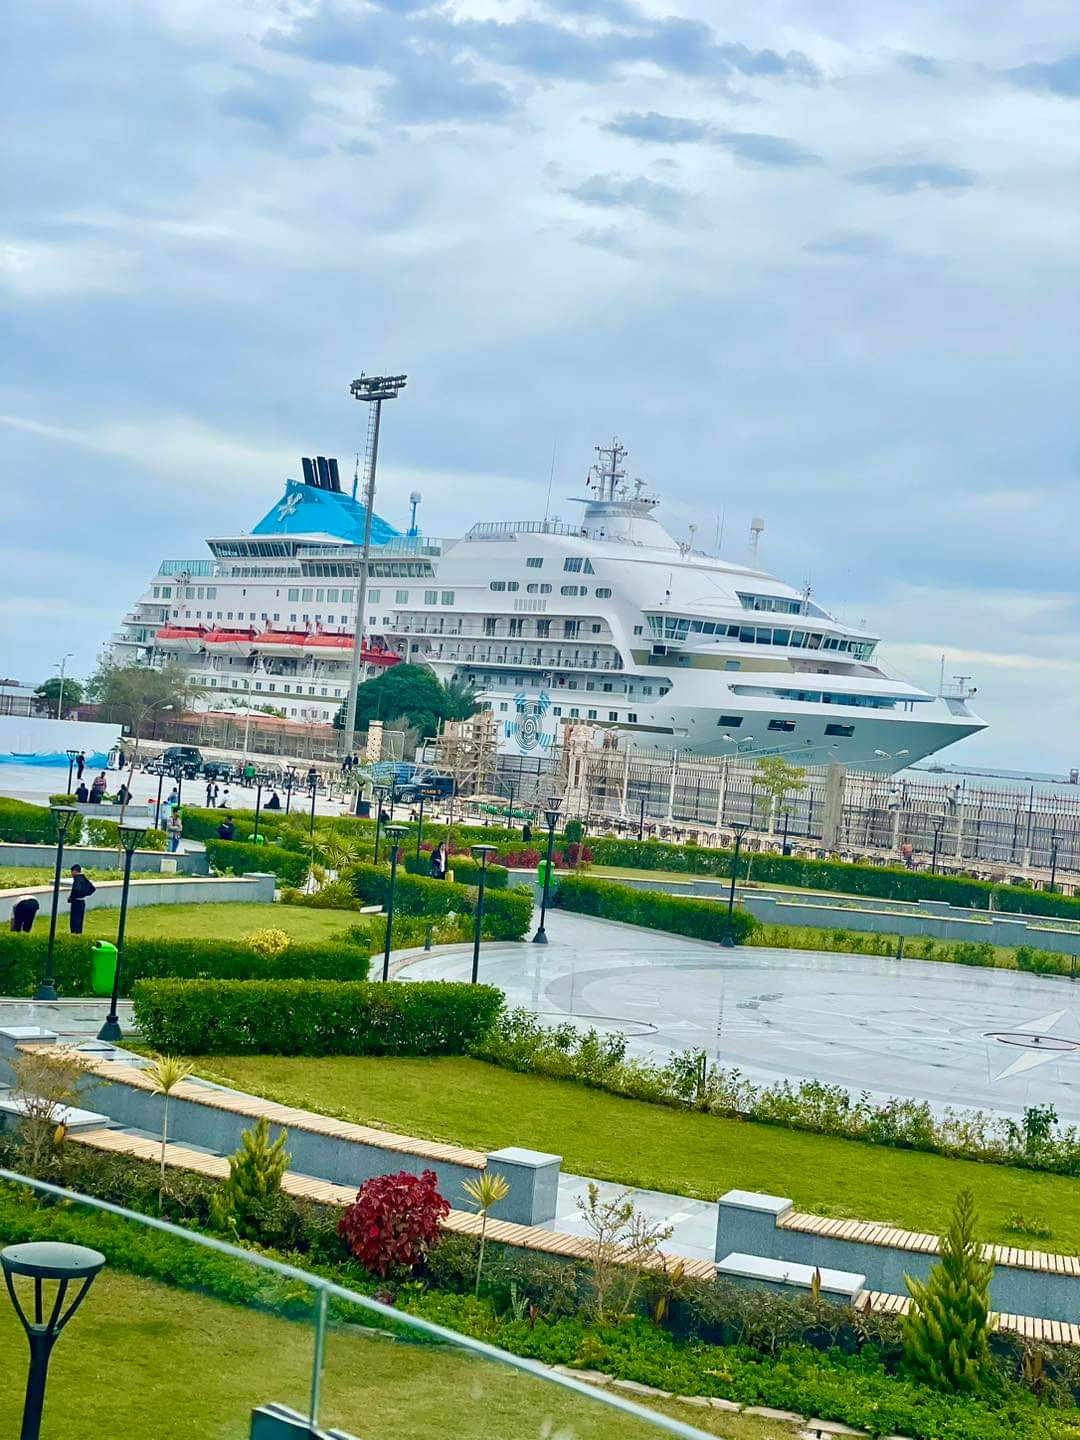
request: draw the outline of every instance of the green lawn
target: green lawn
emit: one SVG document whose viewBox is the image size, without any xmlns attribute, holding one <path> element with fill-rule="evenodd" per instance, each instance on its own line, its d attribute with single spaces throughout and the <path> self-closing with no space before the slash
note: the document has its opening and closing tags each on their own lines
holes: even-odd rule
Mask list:
<svg viewBox="0 0 1080 1440">
<path fill-rule="evenodd" d="M 200 903 L 130 908 L 127 917 L 127 934 L 137 937 L 167 937 L 178 936 L 219 939 L 240 939 L 256 930 L 271 927 L 282 929 L 298 942 L 320 941 L 338 935 L 348 926 L 363 922 L 364 916 L 353 910 L 323 910 L 292 905 L 244 903 Z M 92 937 L 115 938 L 118 912 L 114 909 L 87 912 L 85 932 Z"/>
<path fill-rule="evenodd" d="M 29 867 L 0 867 L 0 890 L 16 888 L 26 886 L 51 885 L 54 878 L 54 867 L 50 865 Z M 95 879 L 120 879 L 122 872 L 118 870 L 99 870 L 95 868 L 93 874 Z M 70 882 L 66 865 L 61 882 Z"/>
<path fill-rule="evenodd" d="M 199 1072 L 281 1102 L 415 1135 L 490 1150 L 514 1143 L 563 1156 L 563 1171 L 712 1200 L 731 1187 L 791 1197 L 798 1208 L 821 1214 L 881 1221 L 919 1231 L 943 1231 L 958 1190 L 968 1185 L 975 1193 L 982 1238 L 1010 1245 L 1080 1254 L 1080 1180 L 900 1150 L 671 1109 L 612 1096 L 569 1082 L 514 1073 L 474 1060 L 458 1058 L 304 1058 L 215 1056 L 198 1062 Z M 1016 1215 L 1048 1219 L 1052 1238 L 1032 1242 L 1007 1228 Z"/>
<path fill-rule="evenodd" d="M 274 1400 L 307 1414 L 313 1341 L 312 1327 L 106 1269 L 57 1345 L 52 1360 L 42 1428 L 49 1440 L 82 1440 L 107 1433 L 164 1440 L 235 1440 L 247 1435 L 253 1407 Z M 497 1440 L 501 1437 L 562 1437 L 566 1440 L 651 1440 L 662 1432 L 601 1405 L 447 1347 L 397 1343 L 356 1328 L 334 1329 L 327 1338 L 320 1420 L 370 1440 Z M 0 1314 L 0 1435 L 17 1435 L 22 1412 L 26 1341 L 5 1295 Z M 713 1435 L 735 1440 L 791 1440 L 790 1427 L 672 1404 L 663 1408 Z"/>
</svg>

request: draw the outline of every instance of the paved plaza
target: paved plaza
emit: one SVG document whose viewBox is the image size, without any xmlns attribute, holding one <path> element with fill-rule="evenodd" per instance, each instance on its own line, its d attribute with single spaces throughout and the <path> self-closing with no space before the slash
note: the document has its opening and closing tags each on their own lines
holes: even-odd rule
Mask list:
<svg viewBox="0 0 1080 1440">
<path fill-rule="evenodd" d="M 713 944 L 559 911 L 548 914 L 548 947 L 525 944 L 484 945 L 480 978 L 504 990 L 509 1006 L 529 1008 L 550 1025 L 570 1018 L 581 1025 L 624 1032 L 634 1052 L 658 1057 L 688 1049 L 703 1050 L 723 1068 L 737 1067 L 755 1082 L 814 1079 L 859 1091 L 926 1099 L 936 1107 L 978 1108 L 1016 1115 L 1029 1105 L 1054 1104 L 1063 1123 L 1080 1123 L 1080 990 L 1069 980 L 932 962 L 753 947 L 725 950 Z M 469 979 L 471 949 L 423 958 L 400 973 L 402 979 Z"/>
</svg>

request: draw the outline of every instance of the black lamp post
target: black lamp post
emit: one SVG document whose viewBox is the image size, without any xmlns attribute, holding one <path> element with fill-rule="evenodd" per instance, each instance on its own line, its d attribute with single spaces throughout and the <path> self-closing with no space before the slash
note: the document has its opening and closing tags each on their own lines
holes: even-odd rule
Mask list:
<svg viewBox="0 0 1080 1440">
<path fill-rule="evenodd" d="M 1056 873 L 1058 858 L 1058 851 L 1060 842 L 1060 838 L 1055 833 L 1051 838 L 1050 844 L 1051 866 L 1050 880 L 1047 889 L 1052 893 L 1056 891 Z"/>
<path fill-rule="evenodd" d="M 67 784 L 65 794 L 72 795 L 72 780 L 75 762 L 79 752 L 77 749 L 66 749 L 66 753 L 69 759 L 69 766 L 67 780 Z"/>
<path fill-rule="evenodd" d="M 396 825 L 388 825 L 385 830 L 388 840 L 390 852 L 390 875 L 386 906 L 387 913 L 384 956 L 382 978 L 384 982 L 388 981 L 394 917 L 394 901 L 400 837 L 406 832 L 404 827 Z"/>
<path fill-rule="evenodd" d="M 509 802 L 507 814 L 507 828 L 513 828 L 514 818 L 513 807 L 516 787 L 514 781 L 509 781 Z"/>
<path fill-rule="evenodd" d="M 644 838 L 645 812 L 647 799 L 647 791 L 643 789 L 640 799 L 639 821 L 638 832 L 638 841 L 642 842 Z"/>
<path fill-rule="evenodd" d="M 740 850 L 743 837 L 750 827 L 748 824 L 739 822 L 732 825 L 735 838 L 727 911 L 724 928 L 719 941 L 720 945 L 726 948 L 735 948 L 736 944 L 733 923 L 733 917 Z"/>
<path fill-rule="evenodd" d="M 311 802 L 310 811 L 309 838 L 313 841 L 314 834 L 316 813 L 317 779 L 313 774 L 310 783 Z"/>
<path fill-rule="evenodd" d="M 254 819 L 253 842 L 257 842 L 258 838 L 258 830 L 261 807 L 261 799 L 262 783 L 260 779 L 256 785 L 256 803 Z"/>
<path fill-rule="evenodd" d="M 944 824 L 944 817 L 940 817 L 934 822 L 933 829 L 933 833 L 934 837 L 932 851 L 931 874 L 936 874 L 941 836 Z"/>
<path fill-rule="evenodd" d="M 37 1001 L 54 1001 L 58 998 L 55 986 L 53 963 L 58 910 L 60 885 L 65 839 L 74 818 L 79 812 L 73 807 L 51 807 L 56 820 L 57 840 L 48 944 L 44 975 L 35 995 Z"/>
<path fill-rule="evenodd" d="M 292 792 L 296 776 L 296 767 L 289 767 L 286 772 L 285 780 L 286 792 L 286 805 L 285 812 L 287 816 L 290 813 Z"/>
<path fill-rule="evenodd" d="M 783 812 L 783 817 L 784 823 L 783 827 L 782 848 L 782 854 L 786 857 L 790 855 L 791 851 L 788 837 L 789 833 L 790 810 L 785 808 Z"/>
<path fill-rule="evenodd" d="M 421 856 L 422 836 L 424 813 L 424 804 L 425 796 L 422 788 L 419 797 L 419 805 L 418 826 L 416 840 L 416 858 L 418 862 Z"/>
<path fill-rule="evenodd" d="M 155 829 L 160 829 L 160 817 L 164 776 L 164 769 L 159 769 L 159 775 L 158 786 L 155 810 Z"/>
<path fill-rule="evenodd" d="M 0 1263 L 15 1312 L 27 1335 L 30 1352 L 30 1359 L 20 1440 L 39 1440 L 50 1355 L 57 1339 L 85 1298 L 94 1279 L 105 1264 L 105 1256 L 95 1250 L 80 1246 L 53 1242 L 31 1242 L 7 1247 L 0 1254 Z M 16 1287 L 16 1277 L 29 1278 L 33 1284 L 32 1319 L 21 1302 Z M 45 1284 L 49 1281 L 57 1282 L 55 1298 L 46 1295 Z M 65 1308 L 69 1287 L 77 1284 L 79 1288 L 70 1304 Z"/>
<path fill-rule="evenodd" d="M 373 787 L 376 798 L 376 822 L 374 856 L 374 864 L 379 864 L 380 843 L 382 828 L 383 802 L 388 792 L 388 787 L 381 784 Z"/>
<path fill-rule="evenodd" d="M 117 950 L 116 963 L 109 1010 L 106 1020 L 98 1034 L 98 1040 L 118 1043 L 123 1037 L 118 1018 L 118 1007 L 132 859 L 142 832 L 134 827 L 120 826 L 118 830 L 118 840 L 124 851 L 124 864 L 121 899 L 116 946 Z"/>
<path fill-rule="evenodd" d="M 545 927 L 546 913 L 549 895 L 555 831 L 559 817 L 560 797 L 554 795 L 549 797 L 545 811 L 545 818 L 548 829 L 548 837 L 544 881 L 542 893 L 541 913 L 539 925 L 533 939 L 533 943 L 548 944 Z"/>
<path fill-rule="evenodd" d="M 497 852 L 497 846 L 493 845 L 478 844 L 471 847 L 472 854 L 480 866 L 475 921 L 473 955 L 471 980 L 473 984 L 477 983 L 485 893 L 487 865 L 491 855 Z"/>
</svg>

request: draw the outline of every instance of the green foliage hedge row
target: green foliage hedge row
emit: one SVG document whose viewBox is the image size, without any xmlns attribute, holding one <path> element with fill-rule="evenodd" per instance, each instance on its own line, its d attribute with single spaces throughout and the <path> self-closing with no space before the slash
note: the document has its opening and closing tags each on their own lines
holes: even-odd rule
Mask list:
<svg viewBox="0 0 1080 1440">
<path fill-rule="evenodd" d="M 122 993 L 127 994 L 138 979 L 212 977 L 231 980 L 282 979 L 356 980 L 368 977 L 369 950 L 352 939 L 351 943 L 292 944 L 275 956 L 260 956 L 246 942 L 192 938 L 126 938 L 122 976 Z M 0 930 L 0 995 L 32 995 L 44 971 L 47 946 L 47 934 L 17 934 L 5 929 Z M 91 995 L 91 938 L 58 933 L 55 944 L 54 969 L 58 992 L 63 996 Z"/>
<path fill-rule="evenodd" d="M 1080 899 L 1016 886 L 999 886 L 976 879 L 911 871 L 904 867 L 888 867 L 809 859 L 772 852 L 745 856 L 745 863 L 740 862 L 740 877 L 761 882 L 895 900 L 940 900 L 962 907 L 989 909 L 993 894 L 993 908 L 1011 913 L 1051 915 L 1080 919 Z M 732 855 L 728 850 L 604 837 L 592 842 L 594 864 L 724 877 L 730 875 Z"/>
<path fill-rule="evenodd" d="M 503 996 L 495 987 L 445 982 L 397 984 L 279 980 L 257 981 L 177 980 L 141 980 L 134 988 L 135 1017 L 147 1042 L 159 1050 L 181 1054 L 430 1055 L 463 1054 L 492 1027 L 502 1008 Z"/>
<path fill-rule="evenodd" d="M 83 844 L 108 848 L 119 848 L 119 823 L 109 819 L 99 819 L 86 816 L 83 824 Z M 148 828 L 142 832 L 138 846 L 140 850 L 164 851 L 166 847 L 166 835 L 163 829 Z"/>
<path fill-rule="evenodd" d="M 454 872 L 454 883 L 472 886 L 478 884 L 480 864 L 468 855 L 450 854 L 448 858 L 448 868 Z M 486 890 L 499 889 L 505 890 L 508 886 L 509 872 L 505 866 L 490 862 L 487 867 Z M 431 878 L 430 861 L 430 852 L 422 852 L 419 861 L 414 854 L 407 855 L 404 867 L 407 873 Z"/>
<path fill-rule="evenodd" d="M 551 903 L 560 908 L 706 940 L 718 941 L 725 927 L 727 906 L 721 902 L 674 896 L 662 892 L 641 890 L 611 881 L 575 874 L 559 878 Z M 748 913 L 737 905 L 731 917 L 736 943 L 749 943 L 759 923 Z"/>
<path fill-rule="evenodd" d="M 239 875 L 254 872 L 272 873 L 291 886 L 300 886 L 307 877 L 309 866 L 307 855 L 272 844 L 260 845 L 214 839 L 205 841 L 205 848 L 210 865 L 215 872 Z"/>
<path fill-rule="evenodd" d="M 35 805 L 4 797 L 0 799 L 0 841 L 55 845 L 57 840 L 56 818 L 48 807 Z M 82 814 L 77 814 L 72 818 L 65 843 L 69 845 L 77 844 L 82 836 L 83 820 Z"/>
<path fill-rule="evenodd" d="M 475 887 L 403 873 L 399 871 L 395 888 L 395 914 L 432 918 L 452 914 L 475 915 L 477 893 Z M 532 896 L 523 889 L 496 890 L 485 894 L 483 937 L 494 940 L 520 940 L 527 932 L 531 922 L 533 905 Z M 363 903 L 385 905 L 389 887 L 389 866 L 362 864 L 348 872 L 355 894 Z"/>
</svg>

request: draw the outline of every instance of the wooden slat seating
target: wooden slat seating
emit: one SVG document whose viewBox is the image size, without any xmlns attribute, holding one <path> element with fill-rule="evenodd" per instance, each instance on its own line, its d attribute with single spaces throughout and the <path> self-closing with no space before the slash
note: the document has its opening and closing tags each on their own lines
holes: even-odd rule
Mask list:
<svg viewBox="0 0 1080 1440">
<path fill-rule="evenodd" d="M 778 1229 L 790 1230 L 829 1238 L 849 1240 L 929 1255 L 939 1254 L 939 1241 L 936 1235 L 901 1230 L 881 1223 L 848 1220 L 843 1221 L 792 1210 L 778 1217 L 775 1223 Z M 1024 1250 L 1006 1246 L 986 1244 L 982 1246 L 982 1257 L 998 1265 L 1071 1276 L 1080 1277 L 1080 1257 L 1047 1252 Z"/>
<path fill-rule="evenodd" d="M 489 1240 L 570 1260 L 589 1260 L 590 1244 L 584 1237 L 501 1221 L 489 1220 L 486 1233 Z M 83 1145 L 99 1151 L 128 1155 L 157 1165 L 162 1155 L 160 1142 L 114 1129 L 103 1128 L 69 1135 L 65 1143 Z M 1029 1338 L 1057 1344 L 1080 1345 L 1080 1325 L 1047 1321 L 1033 1317 L 1004 1314 L 990 1317 L 994 1328 L 1015 1331 Z M 356 1189 L 287 1171 L 282 1180 L 282 1189 L 288 1194 L 322 1204 L 343 1206 L 355 1199 Z M 228 1159 L 169 1142 L 165 1148 L 166 1167 L 192 1171 L 218 1180 L 228 1175 Z M 687 1260 L 674 1254 L 659 1252 L 651 1267 L 672 1269 L 681 1262 L 686 1277 L 710 1282 L 716 1275 L 716 1265 L 708 1260 Z M 855 1297 L 855 1306 L 879 1313 L 905 1314 L 910 1301 L 904 1296 L 866 1290 Z M 449 1233 L 479 1235 L 482 1223 L 475 1213 L 451 1210 L 442 1225 Z M 822 1217 L 803 1217 L 820 1221 Z"/>
</svg>

